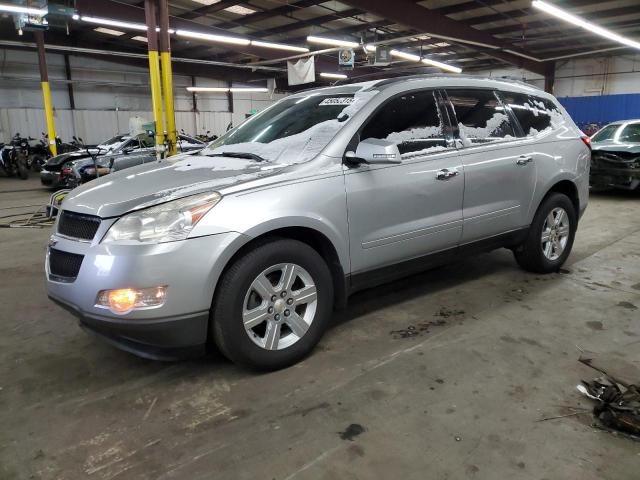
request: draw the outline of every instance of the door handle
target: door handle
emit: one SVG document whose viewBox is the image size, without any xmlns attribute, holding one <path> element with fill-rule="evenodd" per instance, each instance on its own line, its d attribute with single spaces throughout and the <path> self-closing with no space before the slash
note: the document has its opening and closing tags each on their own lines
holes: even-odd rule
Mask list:
<svg viewBox="0 0 640 480">
<path fill-rule="evenodd" d="M 438 171 L 436 175 L 436 179 L 439 180 L 448 180 L 458 175 L 460 173 L 456 170 L 453 170 L 443 169 L 439 171 Z"/>
<path fill-rule="evenodd" d="M 524 155 L 519 157 L 516 163 L 520 166 L 524 166 L 533 161 L 533 158 L 530 156 L 524 156 Z"/>
</svg>

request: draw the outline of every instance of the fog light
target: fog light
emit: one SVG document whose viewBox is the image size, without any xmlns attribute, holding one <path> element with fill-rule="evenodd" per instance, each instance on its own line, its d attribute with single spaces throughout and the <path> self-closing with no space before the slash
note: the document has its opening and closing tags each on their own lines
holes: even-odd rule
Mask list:
<svg viewBox="0 0 640 480">
<path fill-rule="evenodd" d="M 98 293 L 95 306 L 107 308 L 117 314 L 125 314 L 135 309 L 140 309 L 158 307 L 164 304 L 166 296 L 167 286 L 156 287 L 141 289 L 135 289 L 131 288 L 108 290 L 103 290 Z"/>
</svg>

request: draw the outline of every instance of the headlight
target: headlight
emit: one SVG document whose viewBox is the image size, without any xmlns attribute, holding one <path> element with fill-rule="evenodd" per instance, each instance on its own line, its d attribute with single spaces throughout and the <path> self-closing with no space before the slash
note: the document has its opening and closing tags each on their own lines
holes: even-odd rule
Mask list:
<svg viewBox="0 0 640 480">
<path fill-rule="evenodd" d="M 110 228 L 101 243 L 159 243 L 184 240 L 202 217 L 221 200 L 221 195 L 215 192 L 190 196 L 128 214 L 117 220 Z"/>
</svg>

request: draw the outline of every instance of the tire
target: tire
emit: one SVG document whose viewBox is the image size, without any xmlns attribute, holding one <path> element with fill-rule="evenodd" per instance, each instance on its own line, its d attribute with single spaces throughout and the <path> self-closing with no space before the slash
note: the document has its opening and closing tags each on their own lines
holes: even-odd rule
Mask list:
<svg viewBox="0 0 640 480">
<path fill-rule="evenodd" d="M 324 260 L 313 248 L 297 240 L 277 238 L 272 238 L 259 243 L 251 250 L 240 257 L 224 272 L 217 287 L 211 313 L 210 330 L 213 340 L 223 355 L 235 363 L 252 369 L 265 371 L 281 369 L 294 364 L 310 353 L 322 336 L 330 320 L 333 304 L 333 285 L 330 271 Z M 288 282 L 284 280 L 287 272 L 295 272 L 291 277 L 296 281 Z M 312 293 L 315 285 L 315 301 Z M 291 288 L 286 292 L 287 282 Z M 249 323 L 245 329 L 245 318 Z M 256 282 L 259 276 L 262 282 Z"/>
<path fill-rule="evenodd" d="M 537 273 L 546 273 L 557 272 L 569 256 L 574 240 L 577 227 L 577 215 L 573 204 L 567 196 L 561 193 L 553 192 L 543 200 L 535 215 L 526 239 L 514 252 L 517 263 L 525 270 Z M 549 228 L 552 218 L 555 228 Z M 544 243 L 543 230 L 548 240 Z M 560 211 L 564 213 L 558 221 Z"/>
<path fill-rule="evenodd" d="M 31 169 L 35 172 L 40 172 L 45 162 L 45 159 L 40 155 L 34 155 L 32 158 L 31 165 Z"/>
<path fill-rule="evenodd" d="M 26 158 L 20 156 L 17 160 L 17 167 L 20 179 L 25 180 L 29 179 L 29 170 L 27 165 Z"/>
</svg>

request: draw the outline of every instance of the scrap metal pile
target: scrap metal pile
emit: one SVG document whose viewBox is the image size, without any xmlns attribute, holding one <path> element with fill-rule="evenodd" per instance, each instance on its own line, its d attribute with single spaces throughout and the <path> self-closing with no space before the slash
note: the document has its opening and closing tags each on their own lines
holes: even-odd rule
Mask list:
<svg viewBox="0 0 640 480">
<path fill-rule="evenodd" d="M 637 368 L 633 365 L 615 358 L 600 357 L 590 358 L 583 356 L 580 361 L 604 375 L 590 381 L 584 381 L 576 387 L 581 393 L 596 402 L 593 412 L 603 428 L 611 429 L 625 433 L 637 440 L 640 440 L 640 376 Z"/>
</svg>

